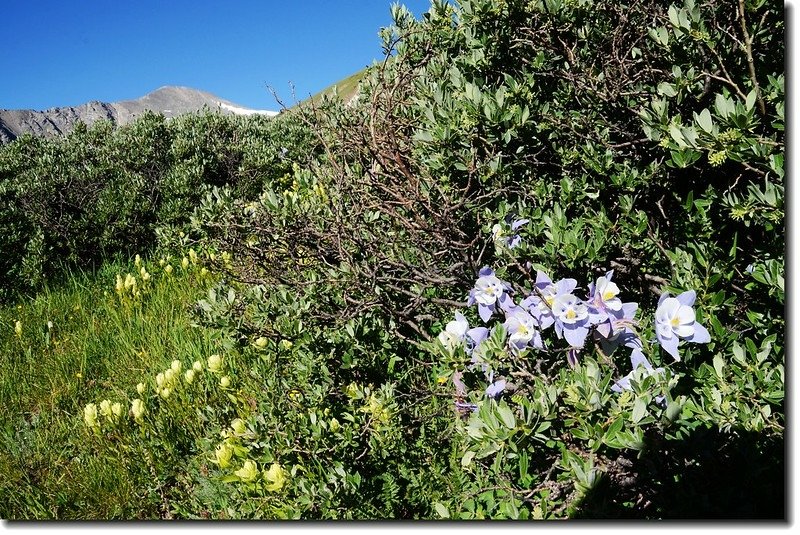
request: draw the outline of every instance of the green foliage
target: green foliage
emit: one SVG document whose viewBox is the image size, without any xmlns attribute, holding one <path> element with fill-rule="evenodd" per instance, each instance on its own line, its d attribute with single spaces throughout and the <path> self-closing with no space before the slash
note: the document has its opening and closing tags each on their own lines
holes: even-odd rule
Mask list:
<svg viewBox="0 0 800 535">
<path fill-rule="evenodd" d="M 83 124 L 65 138 L 47 140 L 25 136 L 0 149 L 0 265 L 0 298 L 8 298 L 15 292 L 34 289 L 64 266 L 90 266 L 117 255 L 127 257 L 138 251 L 151 250 L 156 242 L 156 227 L 184 224 L 206 187 L 230 185 L 242 199 L 256 196 L 265 185 L 285 175 L 292 162 L 305 159 L 311 151 L 307 130 L 289 116 L 268 119 L 263 117 L 230 117 L 208 113 L 186 115 L 169 122 L 161 115 L 148 113 L 129 125 L 115 129 L 103 121 L 88 129 Z"/>
<path fill-rule="evenodd" d="M 184 355 L 162 355 L 137 380 L 164 370 L 139 407 L 114 419 L 113 402 L 133 401 L 133 384 L 110 384 L 69 404 L 74 422 L 89 416 L 81 428 L 95 453 L 151 478 L 144 515 L 208 518 L 714 518 L 783 516 L 785 265 L 783 11 L 767 2 L 653 3 L 569 0 L 464 0 L 458 4 L 436 0 L 421 21 L 395 5 L 393 25 L 381 31 L 387 59 L 366 70 L 356 98 L 347 103 L 325 96 L 270 122 L 193 115 L 170 123 L 149 116 L 130 129 L 93 128 L 56 143 L 26 138 L 0 152 L 0 228 L 3 232 L 5 291 L 26 286 L 61 262 L 106 258 L 155 241 L 177 260 L 118 278 L 116 301 L 124 314 L 139 314 L 160 286 L 146 281 L 145 272 L 162 282 L 190 275 L 204 285 L 190 316 L 198 331 L 212 337 Z M 645 351 L 655 370 L 635 369 L 628 388 L 615 388 L 630 369 L 628 350 L 609 353 L 595 346 L 509 353 L 501 320 L 476 355 L 436 338 L 486 265 L 520 294 L 531 293 L 536 270 L 589 282 L 611 269 L 627 300 L 641 303 L 634 328 L 645 342 L 656 336 L 650 318 L 659 295 L 696 291 L 696 320 L 711 332 L 709 344 L 682 344 L 676 363 L 655 346 Z M 177 358 L 183 371 L 194 359 L 205 364 L 192 383 L 166 386 L 168 363 Z M 481 363 L 509 381 L 503 395 L 489 398 Z M 28 491 L 12 509 L 47 517 L 40 495 Z M 23 318 L 20 336 L 7 320 L 8 345 L 27 335 L 29 322 Z M 475 311 L 465 310 L 470 326 L 479 325 Z M 12 467 L 17 482 L 26 472 Z"/>
</svg>

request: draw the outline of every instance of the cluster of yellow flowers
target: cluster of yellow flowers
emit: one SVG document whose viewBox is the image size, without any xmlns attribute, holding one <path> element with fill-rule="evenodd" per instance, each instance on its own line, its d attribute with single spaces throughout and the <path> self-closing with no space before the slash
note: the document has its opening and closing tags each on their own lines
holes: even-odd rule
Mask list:
<svg viewBox="0 0 800 535">
<path fill-rule="evenodd" d="M 240 467 L 232 472 L 236 480 L 246 483 L 253 483 L 259 479 L 263 480 L 265 489 L 272 492 L 276 492 L 283 488 L 286 481 L 286 472 L 279 462 L 273 462 L 267 470 L 260 470 L 257 462 L 248 458 L 249 448 L 245 446 L 241 442 L 243 438 L 254 438 L 255 434 L 248 430 L 246 423 L 240 418 L 235 418 L 229 428 L 222 431 L 223 440 L 216 448 L 213 455 L 209 460 L 223 470 L 238 466 Z"/>
<path fill-rule="evenodd" d="M 172 360 L 170 367 L 158 373 L 155 377 L 154 395 L 166 401 L 184 383 L 189 386 L 195 381 L 196 375 L 206 369 L 214 374 L 219 375 L 223 373 L 223 357 L 215 354 L 207 358 L 206 368 L 201 361 L 194 361 L 191 367 L 183 371 L 183 366 L 180 360 Z M 144 416 L 147 411 L 145 401 L 148 388 L 144 382 L 139 382 L 136 387 L 137 394 L 141 397 L 133 399 L 128 413 L 138 425 L 144 424 Z M 99 409 L 99 414 L 105 417 L 109 423 L 117 423 L 122 416 L 122 404 L 118 402 L 113 403 L 107 399 L 100 402 Z M 84 423 L 91 429 L 100 430 L 97 404 L 89 403 L 84 408 Z M 229 388 L 231 384 L 230 376 L 222 375 L 218 384 L 223 388 Z"/>
</svg>

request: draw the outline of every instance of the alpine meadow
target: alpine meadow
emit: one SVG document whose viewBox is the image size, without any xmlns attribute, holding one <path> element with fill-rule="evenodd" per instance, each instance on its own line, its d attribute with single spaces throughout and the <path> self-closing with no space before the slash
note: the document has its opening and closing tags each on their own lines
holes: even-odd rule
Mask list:
<svg viewBox="0 0 800 535">
<path fill-rule="evenodd" d="M 781 520 L 786 518 L 785 375 L 784 5 L 766 0 L 432 0 L 429 11 L 417 19 L 400 4 L 387 9 L 387 26 L 379 31 L 385 57 L 335 90 L 284 108 L 278 116 L 229 116 L 207 110 L 169 118 L 150 112 L 121 127 L 102 121 L 58 137 L 22 136 L 0 147 L 0 517 L 11 520 L 274 519 Z"/>
</svg>

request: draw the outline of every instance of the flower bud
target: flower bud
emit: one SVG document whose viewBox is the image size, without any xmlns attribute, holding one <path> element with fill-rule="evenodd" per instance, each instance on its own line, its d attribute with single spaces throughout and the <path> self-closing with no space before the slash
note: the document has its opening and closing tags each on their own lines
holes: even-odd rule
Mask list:
<svg viewBox="0 0 800 535">
<path fill-rule="evenodd" d="M 143 394 L 145 390 L 145 386 L 143 382 L 142 384 L 141 382 L 137 384 L 136 389 L 138 394 L 141 395 Z"/>
<path fill-rule="evenodd" d="M 160 392 L 161 397 L 164 399 L 170 398 L 169 397 L 172 391 L 168 388 L 163 388 Z"/>
<path fill-rule="evenodd" d="M 137 398 L 132 401 L 131 409 L 131 413 L 135 420 L 140 421 L 145 413 L 145 409 L 144 402 L 140 399 Z"/>
<path fill-rule="evenodd" d="M 119 418 L 122 414 L 122 406 L 120 402 L 116 402 L 111 405 L 111 410 L 115 418 Z"/>
<path fill-rule="evenodd" d="M 254 461 L 250 460 L 246 460 L 243 465 L 241 469 L 234 472 L 234 474 L 242 479 L 242 481 L 248 482 L 253 480 L 257 477 L 258 473 L 257 465 Z"/>
<path fill-rule="evenodd" d="M 186 383 L 190 384 L 192 383 L 194 379 L 195 373 L 194 369 L 190 369 L 186 371 L 184 375 Z"/>
<path fill-rule="evenodd" d="M 209 370 L 215 372 L 220 370 L 222 365 L 222 357 L 219 355 L 211 355 L 208 359 L 208 366 Z"/>
<path fill-rule="evenodd" d="M 180 372 L 182 367 L 182 364 L 180 360 L 173 360 L 171 364 L 171 368 L 176 374 Z"/>
<path fill-rule="evenodd" d="M 98 426 L 97 417 L 97 409 L 96 404 L 90 403 L 85 406 L 84 411 L 84 420 L 87 426 L 91 428 Z"/>
<path fill-rule="evenodd" d="M 199 372 L 202 371 L 202 363 L 199 361 L 195 361 L 193 364 L 192 368 L 195 372 Z"/>
<path fill-rule="evenodd" d="M 262 349 L 266 346 L 268 342 L 267 338 L 263 337 L 258 337 L 260 338 L 256 339 L 254 343 L 256 347 Z"/>
<path fill-rule="evenodd" d="M 239 418 L 235 418 L 231 423 L 231 427 L 236 435 L 241 435 L 245 434 L 246 430 L 246 426 L 244 421 Z"/>
<path fill-rule="evenodd" d="M 15 332 L 18 337 L 21 337 L 22 333 L 22 325 L 21 321 L 17 320 L 15 323 Z"/>
<path fill-rule="evenodd" d="M 104 416 L 109 419 L 113 418 L 112 417 L 111 402 L 106 399 L 100 402 L 100 414 Z"/>
<path fill-rule="evenodd" d="M 219 383 L 222 388 L 227 388 L 230 386 L 231 382 L 230 378 L 228 376 L 224 376 L 220 379 L 220 383 Z"/>
</svg>

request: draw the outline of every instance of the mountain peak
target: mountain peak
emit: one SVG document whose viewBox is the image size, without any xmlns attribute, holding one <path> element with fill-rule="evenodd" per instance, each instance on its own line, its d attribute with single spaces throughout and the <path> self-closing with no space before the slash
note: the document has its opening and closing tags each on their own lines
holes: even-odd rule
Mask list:
<svg viewBox="0 0 800 535">
<path fill-rule="evenodd" d="M 169 118 L 184 114 L 207 109 L 229 115 L 256 115 L 275 116 L 278 112 L 267 110 L 250 109 L 220 98 L 210 93 L 185 86 L 163 86 L 139 98 L 109 103 L 91 101 L 79 106 L 51 108 L 45 111 L 25 110 L 0 110 L 0 143 L 6 143 L 25 133 L 46 136 L 63 135 L 72 130 L 77 122 L 81 121 L 89 125 L 101 119 L 109 120 L 118 125 L 130 123 L 147 111 L 160 113 Z"/>
</svg>

